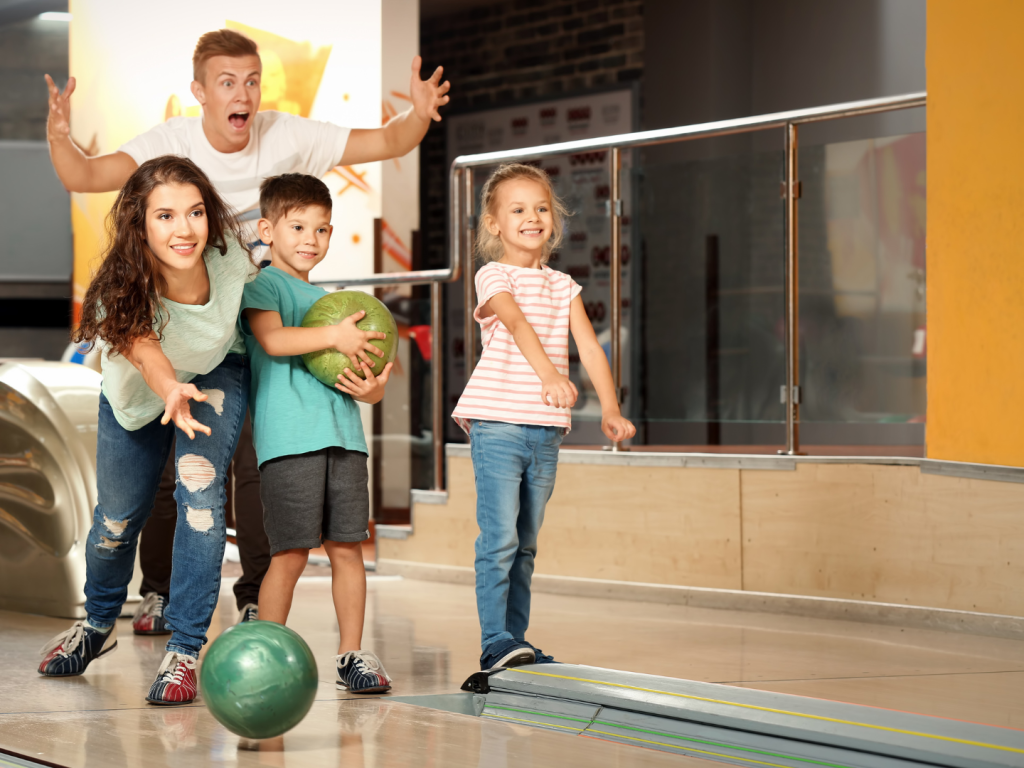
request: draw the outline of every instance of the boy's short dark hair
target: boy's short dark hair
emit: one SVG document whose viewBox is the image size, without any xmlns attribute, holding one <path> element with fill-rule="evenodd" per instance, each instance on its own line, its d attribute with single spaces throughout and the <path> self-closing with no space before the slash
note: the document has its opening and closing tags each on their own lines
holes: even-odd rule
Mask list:
<svg viewBox="0 0 1024 768">
<path fill-rule="evenodd" d="M 305 208 L 311 205 L 317 205 L 329 212 L 333 211 L 330 191 L 324 182 L 314 176 L 298 173 L 287 173 L 265 179 L 260 186 L 260 214 L 274 225 L 291 210 Z"/>
</svg>

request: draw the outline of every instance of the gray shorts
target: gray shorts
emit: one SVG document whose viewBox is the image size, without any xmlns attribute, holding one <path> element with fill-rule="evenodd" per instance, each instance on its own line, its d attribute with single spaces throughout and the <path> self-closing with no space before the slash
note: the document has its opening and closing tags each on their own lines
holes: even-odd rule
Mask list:
<svg viewBox="0 0 1024 768">
<path fill-rule="evenodd" d="M 367 454 L 338 447 L 330 447 L 315 452 L 279 457 L 265 462 L 260 468 L 265 527 L 272 554 L 289 549 L 312 549 L 321 546 L 321 539 L 340 542 L 359 542 L 368 539 L 369 504 Z"/>
</svg>

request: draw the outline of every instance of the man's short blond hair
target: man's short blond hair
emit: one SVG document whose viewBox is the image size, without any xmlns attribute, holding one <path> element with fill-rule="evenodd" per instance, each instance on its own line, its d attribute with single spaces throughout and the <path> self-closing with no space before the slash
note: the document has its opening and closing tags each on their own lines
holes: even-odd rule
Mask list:
<svg viewBox="0 0 1024 768">
<path fill-rule="evenodd" d="M 215 56 L 242 57 L 252 55 L 258 55 L 258 46 L 251 38 L 237 31 L 229 29 L 221 29 L 203 34 L 198 41 L 193 56 L 193 75 L 195 80 L 201 83 L 205 83 L 206 64 L 209 59 Z"/>
</svg>

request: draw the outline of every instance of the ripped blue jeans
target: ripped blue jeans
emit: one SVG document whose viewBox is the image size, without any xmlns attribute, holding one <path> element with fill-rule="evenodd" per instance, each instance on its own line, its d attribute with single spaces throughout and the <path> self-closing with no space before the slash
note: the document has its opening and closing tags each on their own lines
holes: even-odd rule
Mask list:
<svg viewBox="0 0 1024 768">
<path fill-rule="evenodd" d="M 119 425 L 105 396 L 100 397 L 97 443 L 97 504 L 86 548 L 86 610 L 90 624 L 99 627 L 112 626 L 120 614 L 134 570 L 138 537 L 148 518 L 173 441 L 176 445 L 176 499 L 178 503 L 178 521 L 174 535 L 170 597 L 165 615 L 172 632 L 167 650 L 198 658 L 219 596 L 225 537 L 225 478 L 246 414 L 250 375 L 247 357 L 230 353 L 216 369 L 191 381 L 210 397 L 204 403 L 190 402 L 192 416 L 212 430 L 210 437 L 198 432 L 192 441 L 182 432 L 176 437 L 174 424 L 161 425 L 159 417 L 138 430 L 128 431 Z"/>
</svg>

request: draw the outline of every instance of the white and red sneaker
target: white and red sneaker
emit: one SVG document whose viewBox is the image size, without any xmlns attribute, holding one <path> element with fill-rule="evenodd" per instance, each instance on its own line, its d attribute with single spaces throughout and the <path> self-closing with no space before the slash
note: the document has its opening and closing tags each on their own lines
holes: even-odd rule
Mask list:
<svg viewBox="0 0 1024 768">
<path fill-rule="evenodd" d="M 135 612 L 132 623 L 133 631 L 135 635 L 156 635 L 171 634 L 171 630 L 167 625 L 164 613 L 166 606 L 166 597 L 155 592 L 151 592 L 146 594 Z"/>
<path fill-rule="evenodd" d="M 161 705 L 178 705 L 191 703 L 197 695 L 197 659 L 174 652 L 168 652 L 163 661 L 146 699 L 150 703 Z"/>
<path fill-rule="evenodd" d="M 73 624 L 71 628 L 51 639 L 40 651 L 43 658 L 38 668 L 40 674 L 50 677 L 76 676 L 82 674 L 91 661 L 114 651 L 117 646 L 117 638 L 116 625 L 105 632 L 90 626 L 86 621 L 78 621 Z"/>
</svg>

